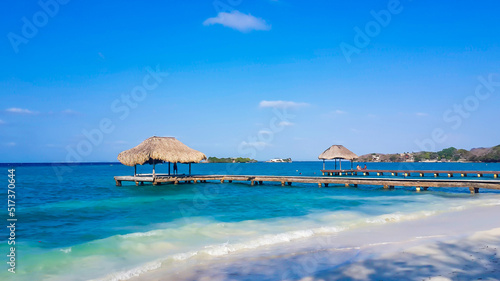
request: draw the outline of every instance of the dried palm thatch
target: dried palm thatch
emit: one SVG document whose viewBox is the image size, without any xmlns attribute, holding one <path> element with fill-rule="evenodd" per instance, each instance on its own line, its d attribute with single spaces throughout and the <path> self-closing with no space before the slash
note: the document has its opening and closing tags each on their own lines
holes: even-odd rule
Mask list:
<svg viewBox="0 0 500 281">
<path fill-rule="evenodd" d="M 160 137 L 154 136 L 147 139 L 140 144 L 133 148 L 120 153 L 117 158 L 123 164 L 128 166 L 141 165 L 147 163 L 175 162 L 184 163 L 196 163 L 207 159 L 206 155 L 196 150 L 192 149 L 173 137 Z"/>
<path fill-rule="evenodd" d="M 318 159 L 328 160 L 337 159 L 341 159 L 352 160 L 358 158 L 358 156 L 346 148 L 342 145 L 332 145 L 331 147 L 327 149 L 322 153 L 318 156 Z"/>
</svg>

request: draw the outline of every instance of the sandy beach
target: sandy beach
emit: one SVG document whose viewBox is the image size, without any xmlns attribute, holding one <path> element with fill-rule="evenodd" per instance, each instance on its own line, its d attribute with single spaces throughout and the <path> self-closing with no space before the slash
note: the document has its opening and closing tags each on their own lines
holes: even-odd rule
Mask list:
<svg viewBox="0 0 500 281">
<path fill-rule="evenodd" d="M 299 280 L 307 281 L 312 280 L 500 280 L 499 260 L 500 248 L 500 217 L 496 215 L 500 212 L 500 206 L 496 205 L 444 213 L 426 218 L 402 222 L 395 222 L 388 219 L 386 224 L 350 230 L 329 236 L 320 236 L 262 249 L 237 253 L 214 259 L 197 258 L 175 268 L 153 270 L 131 280 Z"/>
</svg>

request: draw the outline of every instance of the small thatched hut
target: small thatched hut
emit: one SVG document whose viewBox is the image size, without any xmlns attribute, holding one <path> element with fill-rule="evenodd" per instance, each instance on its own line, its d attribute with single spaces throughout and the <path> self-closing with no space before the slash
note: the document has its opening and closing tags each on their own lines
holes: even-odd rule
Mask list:
<svg viewBox="0 0 500 281">
<path fill-rule="evenodd" d="M 358 156 L 346 148 L 342 145 L 333 145 L 327 149 L 322 153 L 318 156 L 318 159 L 322 159 L 323 161 L 323 171 L 325 168 L 325 160 L 335 160 L 335 170 L 336 168 L 336 160 L 339 159 L 343 159 L 350 160 L 352 165 L 353 160 L 358 158 Z M 340 162 L 340 170 L 341 168 L 341 160 Z"/>
<path fill-rule="evenodd" d="M 189 172 L 191 175 L 191 163 L 196 163 L 207 159 L 206 155 L 196 150 L 192 149 L 173 137 L 160 137 L 154 136 L 147 139 L 140 144 L 133 148 L 120 153 L 117 158 L 123 164 L 129 166 L 134 166 L 134 177 L 136 174 L 136 165 L 142 165 L 146 163 L 153 164 L 153 178 L 155 175 L 155 164 L 167 162 L 169 163 L 169 175 L 170 173 L 170 163 L 189 163 Z"/>
</svg>

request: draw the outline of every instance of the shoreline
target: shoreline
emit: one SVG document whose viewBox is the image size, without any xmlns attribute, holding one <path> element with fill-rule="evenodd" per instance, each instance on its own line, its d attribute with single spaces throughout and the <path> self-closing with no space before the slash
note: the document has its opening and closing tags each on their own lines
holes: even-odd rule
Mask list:
<svg viewBox="0 0 500 281">
<path fill-rule="evenodd" d="M 407 280 L 420 280 L 431 277 L 431 280 L 450 280 L 452 272 L 456 276 L 467 276 L 463 268 L 475 266 L 479 263 L 490 268 L 498 262 L 492 249 L 500 249 L 500 217 L 490 215 L 500 212 L 500 205 L 495 205 L 443 213 L 416 220 L 392 222 L 340 232 L 334 235 L 312 237 L 298 240 L 288 243 L 234 253 L 221 257 L 206 259 L 192 259 L 177 265 L 173 268 L 161 268 L 146 272 L 128 280 L 163 280 L 167 279 L 184 280 L 313 280 L 401 280 L 402 276 Z M 470 271 L 479 276 L 500 278 L 499 271 L 487 272 Z M 460 262 L 456 264 L 444 262 L 454 260 L 451 255 L 461 256 Z M 465 259 L 466 254 L 472 255 L 470 260 Z M 408 277 L 409 272 L 414 275 Z"/>
</svg>

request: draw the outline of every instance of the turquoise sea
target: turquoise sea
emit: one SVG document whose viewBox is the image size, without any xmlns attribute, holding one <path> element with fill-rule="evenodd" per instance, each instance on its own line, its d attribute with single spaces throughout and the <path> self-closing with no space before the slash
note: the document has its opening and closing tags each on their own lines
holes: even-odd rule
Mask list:
<svg viewBox="0 0 500 281">
<path fill-rule="evenodd" d="M 244 252 L 250 257 L 259 259 L 258 253 L 266 247 L 279 246 L 285 252 L 288 245 L 309 238 L 398 221 L 412 220 L 482 205 L 500 204 L 500 192 L 481 190 L 480 194 L 471 196 L 466 188 L 449 189 L 431 188 L 426 192 L 417 193 L 411 188 L 400 188 L 385 190 L 377 186 L 361 186 L 357 188 L 338 186 L 320 188 L 315 184 L 295 184 L 289 187 L 269 183 L 251 186 L 247 183 L 206 183 L 151 186 L 138 186 L 128 183 L 121 187 L 116 186 L 112 176 L 133 174 L 133 168 L 116 163 L 98 163 L 81 165 L 25 164 L 10 165 L 16 168 L 16 242 L 17 256 L 16 275 L 9 273 L 5 262 L 0 276 L 0 280 L 126 280 L 159 268 L 180 268 Z M 193 164 L 193 174 L 321 175 L 322 161 L 309 162 L 226 164 Z M 369 169 L 478 170 L 500 170 L 500 163 L 487 164 L 453 163 L 367 163 Z M 4 226 L 1 248 L 5 261 L 8 252 L 7 231 Z M 8 164 L 2 164 L 5 179 L 2 193 L 6 194 Z M 6 196 L 2 204 L 3 222 L 7 219 Z M 151 165 L 138 167 L 139 172 L 151 172 Z M 157 165 L 157 173 L 167 172 L 167 165 Z M 179 165 L 180 173 L 187 173 L 187 165 Z M 300 273 L 292 273 L 287 277 L 301 279 Z M 327 162 L 327 168 L 333 167 L 333 162 Z"/>
</svg>

